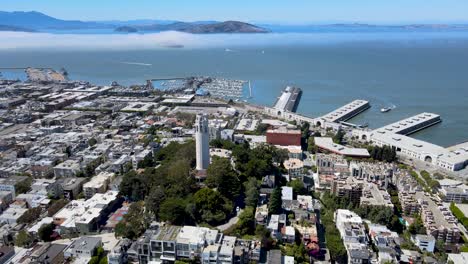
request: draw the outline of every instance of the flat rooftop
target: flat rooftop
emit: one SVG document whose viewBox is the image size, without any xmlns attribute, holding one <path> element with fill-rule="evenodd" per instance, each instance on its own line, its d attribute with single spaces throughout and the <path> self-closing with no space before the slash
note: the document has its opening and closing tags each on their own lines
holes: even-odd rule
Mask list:
<svg viewBox="0 0 468 264">
<path fill-rule="evenodd" d="M 380 133 L 384 132 L 391 133 L 406 135 L 416 132 L 416 131 L 439 122 L 441 122 L 440 115 L 425 112 L 420 114 L 407 118 L 374 130 L 374 132 Z"/>
<path fill-rule="evenodd" d="M 327 121 L 332 122 L 346 121 L 352 117 L 353 117 L 353 113 L 357 114 L 358 113 L 365 108 L 366 110 L 369 106 L 369 102 L 365 100 L 355 100 L 323 116 L 321 117 Z"/>
<path fill-rule="evenodd" d="M 292 112 L 296 109 L 295 108 L 297 105 L 299 97 L 302 91 L 299 88 L 293 87 L 288 86 L 282 93 L 278 98 L 275 104 L 274 108 L 279 110 Z"/>
<path fill-rule="evenodd" d="M 337 144 L 333 142 L 332 138 L 328 137 L 315 137 L 314 140 L 315 140 L 315 144 L 320 148 L 324 149 L 337 154 L 345 156 L 366 157 L 370 157 L 370 155 L 367 149 L 361 148 L 352 148 Z"/>
</svg>

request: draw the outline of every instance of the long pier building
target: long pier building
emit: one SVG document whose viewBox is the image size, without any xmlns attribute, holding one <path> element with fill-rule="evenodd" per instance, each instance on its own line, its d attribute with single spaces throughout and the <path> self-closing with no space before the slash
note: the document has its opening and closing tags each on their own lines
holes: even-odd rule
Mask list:
<svg viewBox="0 0 468 264">
<path fill-rule="evenodd" d="M 364 100 L 355 100 L 321 117 L 325 122 L 329 122 L 338 123 L 342 121 L 346 121 L 357 115 L 370 108 L 370 105 L 368 101 Z M 319 122 L 317 125 L 321 125 Z"/>
<path fill-rule="evenodd" d="M 404 135 L 409 135 L 411 134 L 429 127 L 441 122 L 441 116 L 433 113 L 422 113 L 402 120 L 385 126 L 375 130 L 373 130 L 377 133 L 387 132 L 390 133 Z"/>
<path fill-rule="evenodd" d="M 277 100 L 273 108 L 283 112 L 285 111 L 288 112 L 295 112 L 299 103 L 302 94 L 302 90 L 300 88 L 288 86 L 285 89 Z"/>
</svg>

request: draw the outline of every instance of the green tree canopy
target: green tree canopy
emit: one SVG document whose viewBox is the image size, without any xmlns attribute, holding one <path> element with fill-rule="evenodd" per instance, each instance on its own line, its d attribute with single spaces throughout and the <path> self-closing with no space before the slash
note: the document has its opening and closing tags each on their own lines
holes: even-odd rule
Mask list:
<svg viewBox="0 0 468 264">
<path fill-rule="evenodd" d="M 125 237 L 130 239 L 134 239 L 140 236 L 145 231 L 149 224 L 149 217 L 145 211 L 144 202 L 140 201 L 141 202 L 135 202 L 130 205 L 128 213 L 124 216 L 123 220 L 118 223 L 115 229 L 115 235 L 119 237 Z"/>
<path fill-rule="evenodd" d="M 227 219 L 227 218 L 233 210 L 233 206 L 231 202 L 224 197 L 218 192 L 208 188 L 203 188 L 196 192 L 193 198 L 198 214 L 198 219 L 203 222 L 210 224 L 217 224 L 221 223 Z"/>
<path fill-rule="evenodd" d="M 183 199 L 179 198 L 168 198 L 160 205 L 159 214 L 159 216 L 160 220 L 170 222 L 171 224 L 180 225 L 184 223 L 186 216 L 185 207 L 186 209 L 186 203 Z"/>
<path fill-rule="evenodd" d="M 55 227 L 56 226 L 52 223 L 48 224 L 44 224 L 40 227 L 38 231 L 38 235 L 41 240 L 45 242 L 49 242 L 53 240 L 52 236 L 54 232 Z"/>
<path fill-rule="evenodd" d="M 145 201 L 146 208 L 156 216 L 158 216 L 160 208 L 161 203 L 164 201 L 165 197 L 165 193 L 164 189 L 160 186 L 156 186 L 152 188 Z"/>
<path fill-rule="evenodd" d="M 258 200 L 260 194 L 258 188 L 259 188 L 257 179 L 255 178 L 249 178 L 247 182 L 244 183 L 245 191 L 245 197 L 244 202 L 246 206 L 254 207 L 255 208 L 257 206 Z"/>
<path fill-rule="evenodd" d="M 233 169 L 230 160 L 226 158 L 214 158 L 209 166 L 207 170 L 207 177 L 205 182 L 208 187 L 212 188 L 216 188 L 219 193 L 224 196 L 230 199 L 236 199 L 239 195 L 241 190 L 241 186 L 239 178 L 237 173 Z"/>
<path fill-rule="evenodd" d="M 38 219 L 39 219 L 42 212 L 42 208 L 40 207 L 35 207 L 37 208 L 32 208 L 27 210 L 24 214 L 17 219 L 17 222 L 23 224 L 28 224 L 32 223 Z"/>
<path fill-rule="evenodd" d="M 272 214 L 280 214 L 282 211 L 282 192 L 281 188 L 277 187 L 277 189 L 276 187 L 271 195 L 269 203 L 269 213 Z"/>
<path fill-rule="evenodd" d="M 29 247 L 33 241 L 31 236 L 30 236 L 26 230 L 22 230 L 20 231 L 19 231 L 15 238 L 14 242 L 16 246 L 21 247 Z"/>
</svg>

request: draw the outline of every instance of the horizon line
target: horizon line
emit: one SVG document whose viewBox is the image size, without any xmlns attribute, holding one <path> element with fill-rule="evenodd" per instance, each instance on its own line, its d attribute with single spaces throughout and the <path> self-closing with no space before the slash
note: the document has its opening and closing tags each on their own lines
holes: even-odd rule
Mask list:
<svg viewBox="0 0 468 264">
<path fill-rule="evenodd" d="M 209 19 L 211 18 L 190 20 L 166 18 L 148 18 L 108 19 L 94 19 L 72 18 L 60 18 L 37 10 L 21 11 L 23 10 L 10 11 L 0 10 L 0 12 L 7 12 L 11 13 L 16 12 L 21 12 L 25 13 L 32 12 L 40 13 L 47 16 L 58 19 L 68 21 L 97 22 L 123 22 L 145 20 L 162 21 L 181 22 L 194 23 L 192 22 L 214 21 L 218 22 L 231 21 L 236 21 L 254 24 L 258 24 L 282 26 L 310 26 L 319 25 L 342 24 L 364 24 L 385 26 L 408 25 L 413 25 L 417 24 L 422 25 L 438 25 L 442 24 L 447 25 L 459 25 L 468 24 L 468 20 L 445 20 L 434 19 L 414 20 L 386 21 L 363 21 L 351 20 L 331 19 L 323 20 L 301 21 L 264 20 L 258 19 L 249 20 L 229 19 Z"/>
</svg>

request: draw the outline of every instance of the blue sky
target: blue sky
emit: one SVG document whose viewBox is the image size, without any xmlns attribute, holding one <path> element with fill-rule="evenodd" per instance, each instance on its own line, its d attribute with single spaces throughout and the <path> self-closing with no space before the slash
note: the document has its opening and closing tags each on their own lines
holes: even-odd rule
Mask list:
<svg viewBox="0 0 468 264">
<path fill-rule="evenodd" d="M 402 23 L 415 22 L 426 23 L 449 22 L 468 22 L 468 0 L 228 0 L 72 0 L 1 0 L 0 11 L 39 11 L 58 18 L 67 19 L 94 20 L 102 20 L 157 19 L 168 19 L 189 21 L 202 20 L 237 20 L 255 22 L 270 22 L 299 24 L 306 23 L 349 22 L 378 23 Z"/>
</svg>

